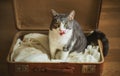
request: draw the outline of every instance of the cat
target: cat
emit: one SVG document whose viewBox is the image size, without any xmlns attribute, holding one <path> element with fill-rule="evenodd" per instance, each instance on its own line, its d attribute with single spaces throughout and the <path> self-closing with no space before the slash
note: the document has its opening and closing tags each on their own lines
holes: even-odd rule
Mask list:
<svg viewBox="0 0 120 76">
<path fill-rule="evenodd" d="M 95 45 L 96 44 L 97 46 L 98 42 L 97 43 L 98 39 L 101 40 L 103 47 L 103 54 L 104 58 L 108 53 L 109 47 L 109 42 L 105 34 L 102 32 L 98 30 L 95 30 L 91 32 L 87 37 L 87 44 L 89 45 L 90 44 L 94 44 Z"/>
<path fill-rule="evenodd" d="M 49 31 L 49 43 L 50 47 L 51 59 L 60 59 L 64 60 L 68 57 L 69 53 L 75 51 L 80 52 L 84 52 L 84 50 L 87 44 L 87 41 L 85 36 L 78 22 L 74 19 L 75 13 L 75 11 L 74 10 L 69 13 L 68 15 L 66 14 L 60 14 L 56 12 L 56 11 L 52 9 L 52 15 L 53 15 Z"/>
</svg>

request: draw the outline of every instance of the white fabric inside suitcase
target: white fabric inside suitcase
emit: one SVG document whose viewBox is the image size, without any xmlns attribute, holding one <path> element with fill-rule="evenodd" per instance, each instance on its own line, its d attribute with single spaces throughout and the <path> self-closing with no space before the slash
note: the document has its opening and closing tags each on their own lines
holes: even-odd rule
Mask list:
<svg viewBox="0 0 120 76">
<path fill-rule="evenodd" d="M 18 62 L 77 62 L 75 63 L 84 62 L 98 62 L 100 61 L 100 57 L 99 46 L 88 45 L 87 48 L 86 48 L 84 53 L 80 52 L 81 53 L 74 52 L 70 53 L 66 60 L 52 59 L 50 59 L 49 46 L 48 40 L 48 36 L 44 34 L 36 33 L 30 33 L 25 35 L 24 35 L 23 39 L 18 38 L 15 45 L 14 46 L 13 51 L 11 55 L 11 61 Z"/>
</svg>

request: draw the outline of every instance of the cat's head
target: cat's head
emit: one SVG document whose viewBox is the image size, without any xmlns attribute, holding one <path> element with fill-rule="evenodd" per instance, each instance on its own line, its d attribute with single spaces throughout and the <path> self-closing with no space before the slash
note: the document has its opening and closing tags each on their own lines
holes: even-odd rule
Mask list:
<svg viewBox="0 0 120 76">
<path fill-rule="evenodd" d="M 54 30 L 53 29 L 58 31 L 60 35 L 66 34 L 67 32 L 73 29 L 73 22 L 75 14 L 75 11 L 74 10 L 69 13 L 68 15 L 66 14 L 60 14 L 56 12 L 56 11 L 52 9 L 52 11 L 53 19 L 51 23 L 50 30 Z"/>
</svg>

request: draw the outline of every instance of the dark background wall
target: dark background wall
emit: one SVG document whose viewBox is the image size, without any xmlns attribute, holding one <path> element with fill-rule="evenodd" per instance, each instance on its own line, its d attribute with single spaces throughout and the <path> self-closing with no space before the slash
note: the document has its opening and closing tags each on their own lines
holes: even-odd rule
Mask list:
<svg viewBox="0 0 120 76">
<path fill-rule="evenodd" d="M 13 11 L 12 7 L 11 3 L 12 5 L 12 0 L 0 0 L 0 76 L 8 76 L 7 68 L 6 57 L 10 48 L 10 46 L 12 42 L 13 37 L 16 31 L 15 30 L 15 24 L 13 16 Z"/>
<path fill-rule="evenodd" d="M 110 44 L 110 48 L 108 56 L 105 58 L 105 62 L 104 67 L 103 76 L 120 76 L 120 33 L 119 35 L 120 31 L 120 0 L 103 0 L 102 10 L 100 19 L 99 28 L 102 31 L 106 34 L 109 40 Z M 6 58 L 10 48 L 14 36 L 17 31 L 15 26 L 14 13 L 13 14 L 12 0 L 0 0 L 0 76 L 9 76 L 7 67 Z"/>
</svg>

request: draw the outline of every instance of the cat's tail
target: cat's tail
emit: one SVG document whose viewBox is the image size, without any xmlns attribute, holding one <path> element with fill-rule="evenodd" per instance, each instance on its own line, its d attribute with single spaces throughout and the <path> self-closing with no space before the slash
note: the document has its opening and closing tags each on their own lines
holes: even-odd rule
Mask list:
<svg viewBox="0 0 120 76">
<path fill-rule="evenodd" d="M 96 30 L 94 30 L 91 34 L 87 36 L 87 38 L 88 44 L 95 43 L 97 43 L 98 38 L 100 40 L 101 40 L 103 47 L 103 53 L 104 57 L 108 54 L 109 46 L 109 42 L 106 36 L 103 32 Z"/>
</svg>

